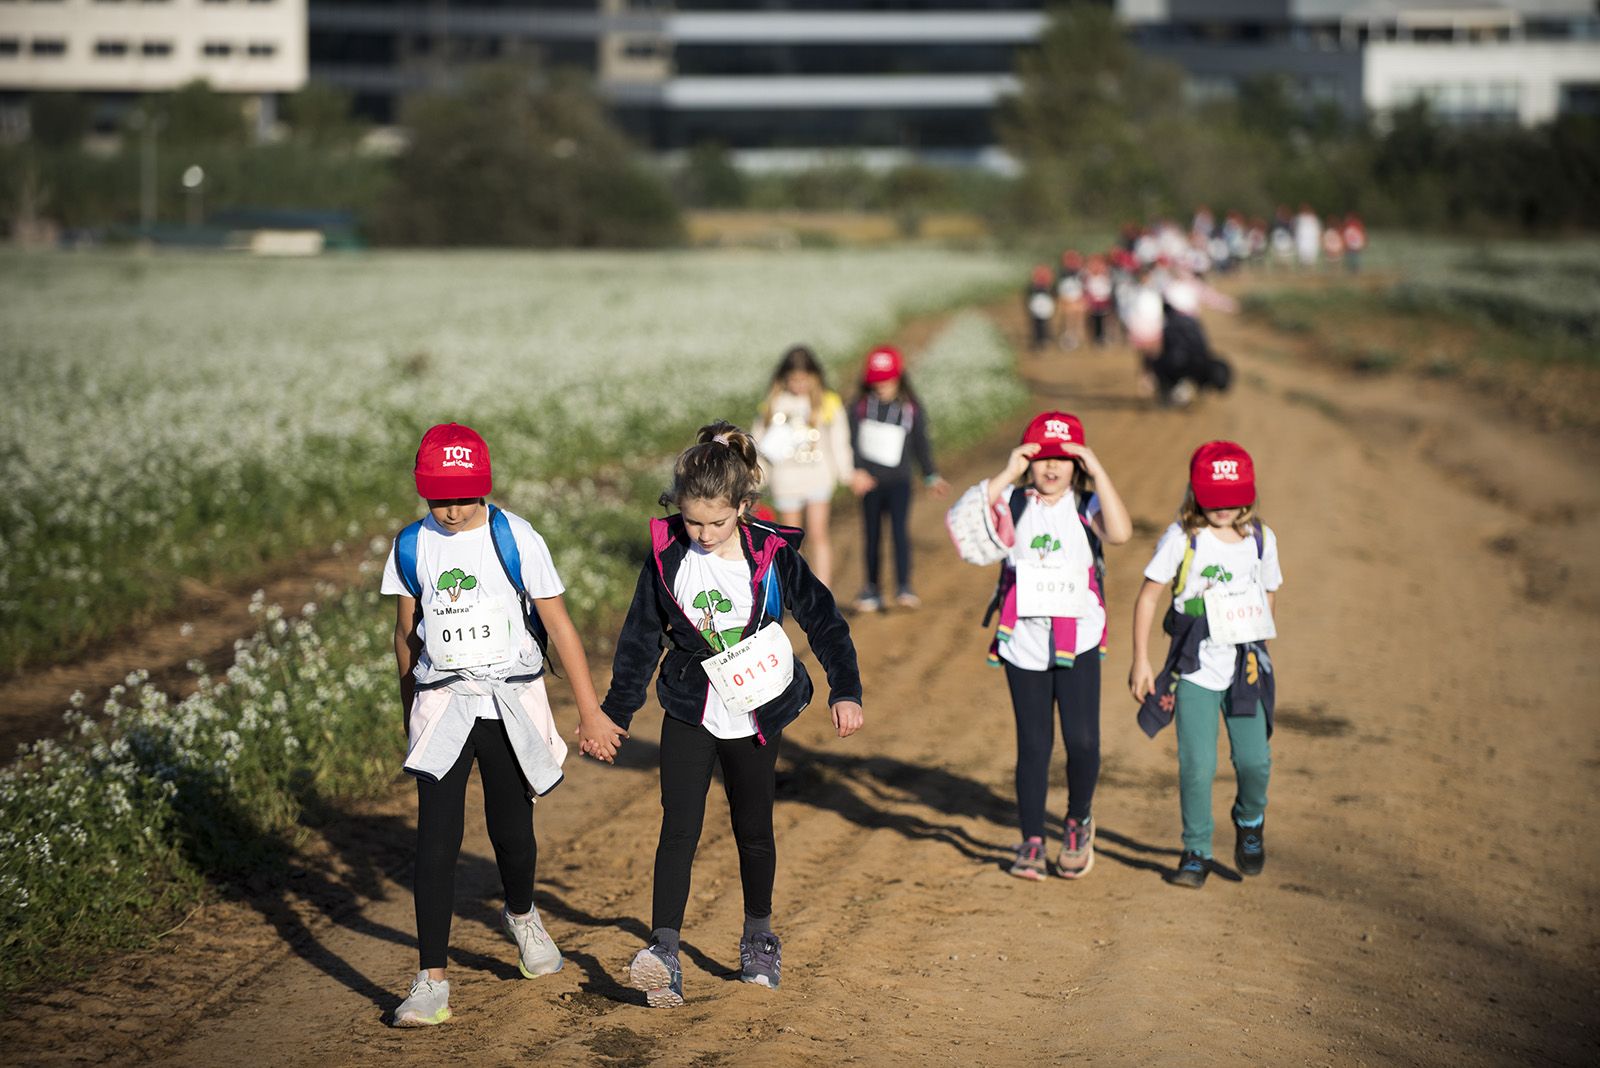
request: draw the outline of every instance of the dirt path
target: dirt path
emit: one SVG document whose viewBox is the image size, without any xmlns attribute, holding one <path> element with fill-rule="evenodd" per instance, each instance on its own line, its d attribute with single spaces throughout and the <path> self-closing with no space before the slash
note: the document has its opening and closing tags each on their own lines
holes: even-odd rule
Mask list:
<svg viewBox="0 0 1600 1068">
<path fill-rule="evenodd" d="M 1000 869 L 1012 841 L 1012 733 L 1002 677 L 982 665 L 986 636 L 975 623 L 993 576 L 955 561 L 930 502 L 919 502 L 918 586 L 927 608 L 854 622 L 867 684 L 868 730 L 842 743 L 815 707 L 789 732 L 780 769 L 778 923 L 785 940 L 784 987 L 776 993 L 732 982 L 741 901 L 724 804 L 713 790 L 685 936 L 687 1007 L 654 1013 L 616 979 L 646 932 L 657 808 L 652 763 L 658 712 L 642 713 L 622 767 L 577 763 L 536 817 L 541 842 L 539 904 L 569 963 L 557 977 L 520 981 L 496 924 L 497 878 L 480 817 L 470 822 L 458 882 L 452 1024 L 421 1034 L 381 1026 L 415 962 L 406 858 L 412 803 L 406 789 L 332 827 L 307 866 L 238 902 L 209 906 L 153 953 L 106 963 L 92 982 L 21 1004 L 0 1032 L 10 1062 L 218 1064 L 240 1056 L 282 1065 L 582 1064 L 855 1063 L 1351 1064 L 1593 1064 L 1600 855 L 1594 843 L 1600 738 L 1595 712 L 1600 477 L 1568 441 L 1514 433 L 1459 396 L 1399 378 L 1358 381 L 1276 357 L 1272 335 L 1226 320 L 1212 328 L 1241 371 L 1235 394 L 1184 413 L 1153 413 L 1134 398 L 1126 354 L 1053 355 L 1023 366 L 1041 402 L 1078 411 L 1137 519 L 1135 543 L 1110 554 L 1112 653 L 1105 665 L 1100 863 L 1082 883 L 1023 884 Z M 1279 695 L 1267 872 L 1244 882 L 1215 875 L 1201 894 L 1166 885 L 1178 838 L 1174 738 L 1144 739 L 1123 688 L 1132 597 L 1152 543 L 1175 506 L 1193 444 L 1215 435 L 1240 439 L 1257 453 L 1266 516 L 1283 538 Z M 960 485 L 998 469 L 1013 436 L 1009 429 L 946 473 Z M 854 523 L 840 522 L 842 588 L 859 574 Z M 1225 814 L 1231 776 L 1223 759 L 1215 809 Z"/>
</svg>

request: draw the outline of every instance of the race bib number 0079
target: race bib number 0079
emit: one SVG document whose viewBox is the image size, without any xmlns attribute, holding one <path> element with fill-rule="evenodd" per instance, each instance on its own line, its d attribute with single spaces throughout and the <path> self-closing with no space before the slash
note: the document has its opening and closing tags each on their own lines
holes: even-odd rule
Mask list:
<svg viewBox="0 0 1600 1068">
<path fill-rule="evenodd" d="M 1082 618 L 1090 612 L 1091 593 L 1088 587 L 1087 569 L 1064 563 L 1036 561 L 1021 561 L 1016 564 L 1017 611 L 1019 617 Z"/>
<path fill-rule="evenodd" d="M 1230 644 L 1243 644 L 1276 638 L 1275 624 L 1265 596 L 1260 586 L 1253 584 L 1239 588 L 1213 587 L 1203 594 L 1211 639 Z"/>
</svg>

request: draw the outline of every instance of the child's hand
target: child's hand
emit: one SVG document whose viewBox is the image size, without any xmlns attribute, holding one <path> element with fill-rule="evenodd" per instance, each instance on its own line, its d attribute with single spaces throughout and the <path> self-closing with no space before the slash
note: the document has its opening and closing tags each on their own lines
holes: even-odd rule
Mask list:
<svg viewBox="0 0 1600 1068">
<path fill-rule="evenodd" d="M 863 727 L 864 721 L 864 713 L 861 705 L 857 701 L 844 700 L 835 703 L 831 706 L 832 720 L 839 738 L 848 737 Z"/>
<path fill-rule="evenodd" d="M 877 484 L 877 480 L 866 471 L 858 468 L 852 474 L 850 481 L 850 488 L 856 496 L 861 497 L 875 488 Z"/>
<path fill-rule="evenodd" d="M 998 481 L 1002 483 L 1009 483 L 1017 481 L 1027 472 L 1033 456 L 1040 450 L 1041 446 L 1037 443 L 1026 443 L 1018 446 L 1012 450 L 1008 459 L 1007 465 Z"/>
<path fill-rule="evenodd" d="M 1062 450 L 1070 455 L 1077 457 L 1081 462 L 1086 473 L 1092 478 L 1099 479 L 1104 477 L 1104 470 L 1098 458 L 1091 448 L 1085 444 L 1068 442 L 1061 445 Z"/>
<path fill-rule="evenodd" d="M 1144 698 L 1154 692 L 1154 675 L 1148 660 L 1138 660 L 1130 667 L 1129 682 L 1130 692 L 1135 700 L 1142 702 Z"/>
<path fill-rule="evenodd" d="M 602 713 L 580 714 L 580 723 L 577 732 L 580 750 L 584 754 L 611 764 L 623 740 L 628 737 L 628 733 Z"/>
<path fill-rule="evenodd" d="M 930 492 L 937 498 L 944 498 L 949 495 L 951 488 L 949 483 L 942 477 L 938 477 L 931 481 L 928 485 Z"/>
</svg>

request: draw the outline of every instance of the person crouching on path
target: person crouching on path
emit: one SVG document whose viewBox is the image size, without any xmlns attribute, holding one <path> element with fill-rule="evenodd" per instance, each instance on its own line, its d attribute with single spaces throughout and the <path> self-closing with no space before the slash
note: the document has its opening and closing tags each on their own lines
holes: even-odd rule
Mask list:
<svg viewBox="0 0 1600 1068">
<path fill-rule="evenodd" d="M 739 857 L 745 916 L 739 947 L 742 982 L 779 987 L 782 949 L 771 922 L 776 857 L 773 824 L 775 765 L 783 731 L 810 703 L 814 688 L 780 625 L 784 609 L 793 613 L 827 675 L 833 724 L 841 739 L 862 728 L 861 684 L 850 631 L 826 586 L 816 579 L 798 551 L 803 532 L 748 518 L 762 479 L 754 440 L 732 424 L 721 422 L 700 428 L 697 444 L 680 454 L 662 504 L 680 511 L 650 524 L 651 544 L 616 648 L 612 684 L 601 708 L 623 730 L 645 701 L 647 685 L 660 664 L 656 693 L 664 712 L 660 743 L 662 824 L 655 858 L 651 942 L 631 959 L 628 982 L 654 1007 L 678 1006 L 684 1002 L 679 943 L 713 767 L 720 763 Z"/>
<path fill-rule="evenodd" d="M 1276 676 L 1265 643 L 1276 634 L 1273 616 L 1275 593 L 1282 583 L 1276 535 L 1258 517 L 1253 461 L 1235 442 L 1215 441 L 1202 445 L 1191 458 L 1189 486 L 1178 517 L 1159 540 L 1136 601 L 1129 687 L 1140 706 L 1138 722 L 1151 738 L 1176 718 L 1183 841 L 1183 857 L 1169 881 L 1189 889 L 1202 887 L 1212 866 L 1212 787 L 1216 766 L 1219 714 L 1226 727 L 1238 787 L 1231 813 L 1236 832 L 1235 859 L 1242 874 L 1257 875 L 1265 866 L 1264 825 Z M 1162 672 L 1153 674 L 1147 648 L 1150 626 L 1170 590 L 1163 628 L 1172 638 Z"/>
<path fill-rule="evenodd" d="M 397 534 L 386 563 L 380 592 L 397 597 L 395 649 L 408 745 L 405 769 L 417 779 L 418 808 L 415 904 L 421 970 L 392 1017 L 396 1026 L 432 1025 L 450 1019 L 447 950 L 453 907 L 453 878 L 463 834 L 466 786 L 475 760 L 482 780 L 485 816 L 506 899 L 500 920 L 517 949 L 519 970 L 527 979 L 561 970 L 563 960 L 533 904 L 536 848 L 532 819 L 534 800 L 559 784 L 567 748 L 556 729 L 545 687 L 545 644 L 554 644 L 568 673 L 579 711 L 581 751 L 610 762 L 625 733 L 601 713 L 580 639 L 562 601 L 563 588 L 544 540 L 525 519 L 486 502 L 492 485 L 489 447 L 472 429 L 453 423 L 430 428 L 418 448 L 414 476 L 429 513 Z"/>
<path fill-rule="evenodd" d="M 1066 758 L 1069 797 L 1062 844 L 1055 871 L 1064 878 L 1080 878 L 1093 866 L 1092 804 L 1100 765 L 1099 713 L 1101 669 L 1106 632 L 1101 543 L 1122 544 L 1132 536 L 1129 515 L 1106 470 L 1085 441 L 1082 423 L 1070 412 L 1042 412 L 1030 422 L 1004 468 L 986 482 L 987 500 L 1000 543 L 1009 547 L 990 612 L 999 611 L 999 624 L 989 662 L 1004 665 L 1017 731 L 1016 793 L 1022 839 L 1009 872 L 1022 879 L 1041 880 L 1046 876 L 1044 825 L 1055 717 L 1059 717 Z"/>
</svg>

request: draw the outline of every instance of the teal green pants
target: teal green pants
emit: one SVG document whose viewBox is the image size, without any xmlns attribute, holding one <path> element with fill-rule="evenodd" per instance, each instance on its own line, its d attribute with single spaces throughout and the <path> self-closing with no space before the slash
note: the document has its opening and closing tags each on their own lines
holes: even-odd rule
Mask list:
<svg viewBox="0 0 1600 1068">
<path fill-rule="evenodd" d="M 1264 711 L 1258 708 L 1256 716 L 1240 717 L 1222 715 L 1229 705 L 1229 695 L 1180 680 L 1176 697 L 1176 722 L 1184 848 L 1211 858 L 1214 827 L 1212 811 L 1212 787 L 1216 772 L 1219 717 L 1226 725 L 1238 791 L 1232 810 L 1233 819 L 1251 825 L 1264 818 L 1271 762 Z"/>
</svg>

